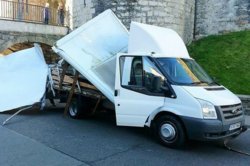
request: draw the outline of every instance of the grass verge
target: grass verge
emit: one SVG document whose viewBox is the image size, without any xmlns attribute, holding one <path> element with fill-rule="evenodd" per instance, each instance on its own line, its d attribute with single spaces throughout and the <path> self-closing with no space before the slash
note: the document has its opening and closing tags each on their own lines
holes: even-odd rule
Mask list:
<svg viewBox="0 0 250 166">
<path fill-rule="evenodd" d="M 223 85 L 232 91 L 237 94 L 245 94 L 250 95 L 250 31 L 242 31 L 240 32 L 235 32 L 224 35 L 214 36 L 210 36 L 194 42 L 189 45 L 188 48 L 190 54 L 208 73 L 211 77 L 215 77 L 218 83 Z"/>
</svg>

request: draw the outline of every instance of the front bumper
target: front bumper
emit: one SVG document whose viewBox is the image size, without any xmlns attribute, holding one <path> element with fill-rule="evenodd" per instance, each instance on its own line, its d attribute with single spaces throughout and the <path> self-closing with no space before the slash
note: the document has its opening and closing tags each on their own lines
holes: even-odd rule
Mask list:
<svg viewBox="0 0 250 166">
<path fill-rule="evenodd" d="M 223 122 L 217 119 L 218 120 L 209 120 L 201 119 L 186 117 L 181 117 L 182 120 L 185 126 L 187 134 L 189 139 L 196 140 L 219 140 L 237 136 L 243 132 L 246 131 L 245 121 L 244 118 L 236 119 L 231 121 L 227 123 L 223 123 Z M 241 127 L 237 129 L 233 130 L 230 131 L 229 129 L 232 124 L 238 123 L 240 122 L 241 123 Z"/>
</svg>

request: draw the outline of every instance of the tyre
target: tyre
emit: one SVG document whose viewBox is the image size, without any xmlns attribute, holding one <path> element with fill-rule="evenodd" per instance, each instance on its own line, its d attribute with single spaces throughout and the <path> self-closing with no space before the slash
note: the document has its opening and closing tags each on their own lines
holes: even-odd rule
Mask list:
<svg viewBox="0 0 250 166">
<path fill-rule="evenodd" d="M 68 112 L 69 116 L 74 119 L 79 119 L 81 116 L 80 109 L 76 99 L 73 99 L 71 103 L 70 104 Z"/>
<path fill-rule="evenodd" d="M 92 110 L 93 111 L 95 104 L 95 103 L 92 99 L 85 97 L 79 96 L 74 98 L 73 97 L 71 104 L 70 104 L 68 112 L 70 117 L 74 119 L 87 118 L 89 118 L 93 116 Z"/>
<path fill-rule="evenodd" d="M 176 117 L 169 115 L 165 115 L 157 119 L 156 124 L 156 135 L 159 141 L 165 146 L 172 148 L 180 148 L 184 146 L 186 142 L 186 135 L 183 126 L 180 121 Z"/>
</svg>

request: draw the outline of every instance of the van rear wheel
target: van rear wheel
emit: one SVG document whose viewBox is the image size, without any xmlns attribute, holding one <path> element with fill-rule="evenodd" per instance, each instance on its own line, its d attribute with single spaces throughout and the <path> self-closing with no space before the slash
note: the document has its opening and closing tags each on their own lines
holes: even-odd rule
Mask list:
<svg viewBox="0 0 250 166">
<path fill-rule="evenodd" d="M 183 126 L 180 121 L 176 117 L 169 115 L 165 115 L 157 119 L 156 124 L 156 134 L 159 141 L 164 145 L 171 148 L 180 148 L 184 146 L 186 141 L 186 137 L 185 132 Z"/>
<path fill-rule="evenodd" d="M 94 116 L 93 111 L 93 107 L 94 109 L 95 104 L 94 100 L 90 98 L 81 96 L 78 96 L 73 98 L 70 104 L 68 112 L 69 116 L 74 119 L 86 118 L 90 118 L 90 117 Z"/>
<path fill-rule="evenodd" d="M 69 116 L 74 119 L 79 119 L 81 116 L 80 109 L 79 111 L 79 106 L 77 102 L 77 100 L 73 99 L 71 103 L 70 104 L 68 112 Z"/>
</svg>

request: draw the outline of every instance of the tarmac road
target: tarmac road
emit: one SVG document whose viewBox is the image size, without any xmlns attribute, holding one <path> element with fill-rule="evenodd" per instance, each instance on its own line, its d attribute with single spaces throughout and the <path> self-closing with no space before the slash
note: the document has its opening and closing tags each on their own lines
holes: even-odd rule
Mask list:
<svg viewBox="0 0 250 166">
<path fill-rule="evenodd" d="M 153 139 L 148 130 L 139 128 L 117 127 L 113 118 L 109 116 L 98 116 L 92 119 L 84 120 L 74 120 L 67 117 L 63 117 L 63 109 L 48 109 L 45 111 L 30 111 L 22 114 L 15 117 L 3 127 L 0 127 L 0 166 L 16 165 L 20 166 L 39 165 L 43 166 L 50 165 L 67 166 L 102 165 L 126 165 L 130 166 L 137 165 L 149 166 L 174 165 L 200 165 L 204 166 L 226 165 L 248 166 L 250 163 L 250 156 L 248 156 L 229 151 L 213 143 L 196 142 L 196 141 L 189 142 L 187 146 L 184 150 L 178 150 L 166 148 L 159 144 Z M 229 143 L 230 146 L 245 151 L 250 152 L 250 129 L 243 134 Z M 11 115 L 9 113 L 0 114 L 0 122 L 2 122 Z"/>
</svg>

